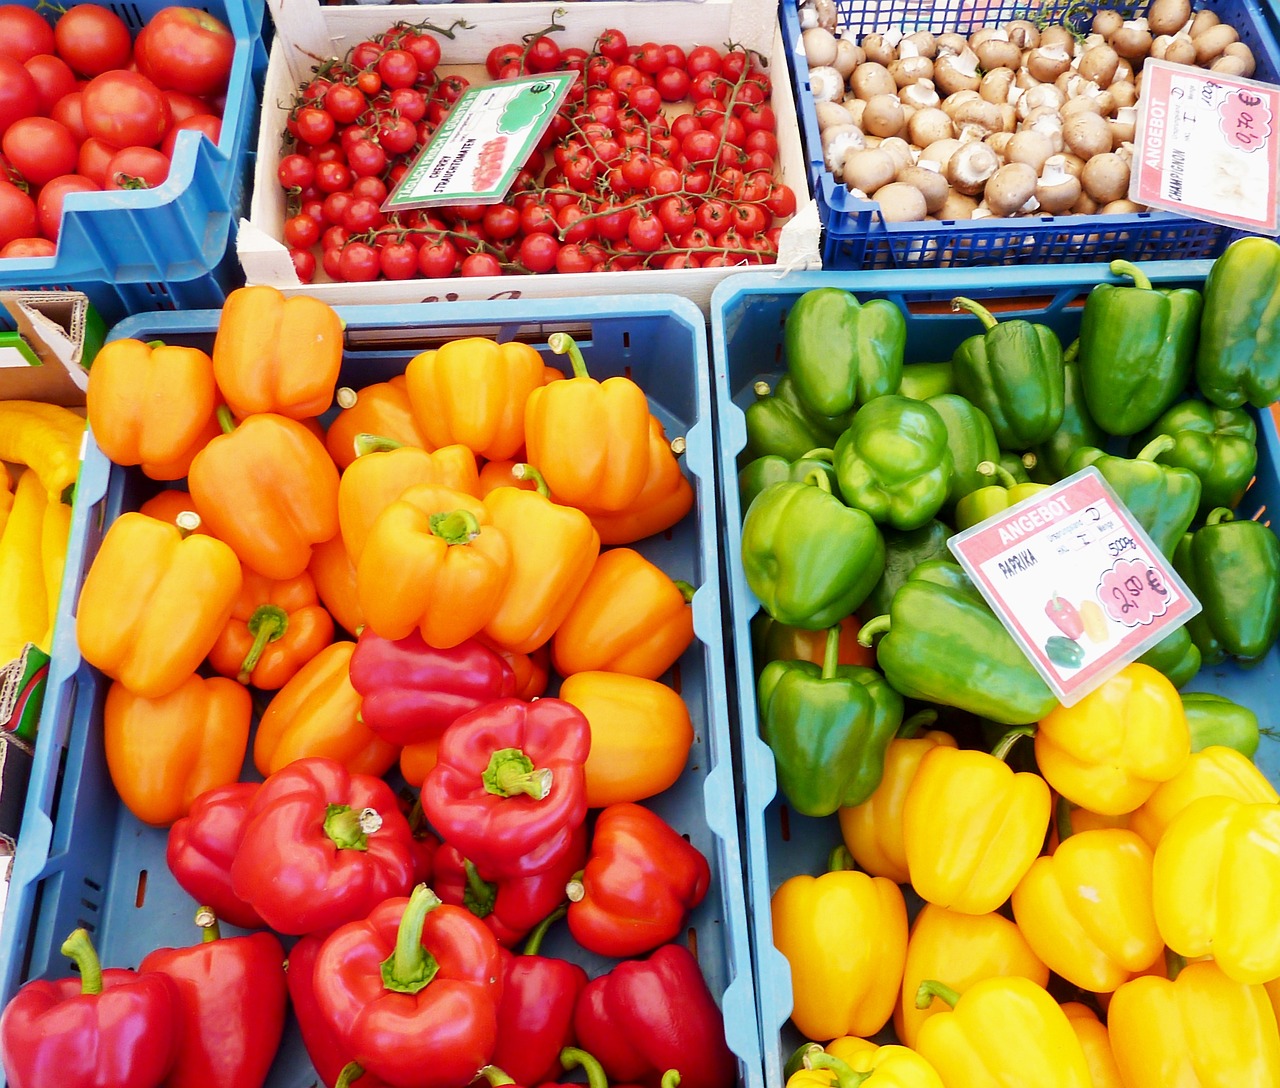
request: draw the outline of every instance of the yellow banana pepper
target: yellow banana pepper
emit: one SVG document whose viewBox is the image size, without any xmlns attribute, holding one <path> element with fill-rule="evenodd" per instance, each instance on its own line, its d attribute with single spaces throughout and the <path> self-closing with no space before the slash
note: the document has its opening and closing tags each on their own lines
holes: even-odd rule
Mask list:
<svg viewBox="0 0 1280 1088">
<path fill-rule="evenodd" d="M 771 905 L 774 944 L 790 964 L 793 995 L 792 1022 L 807 1039 L 828 1040 L 847 1035 L 873 1035 L 889 1021 L 901 982 L 907 942 L 907 913 L 901 890 L 894 882 L 836 866 L 848 864 L 847 851 L 837 848 L 832 871 L 818 877 L 799 875 L 786 880 L 773 894 Z"/>
<path fill-rule="evenodd" d="M 0 540 L 0 630 L 0 665 L 17 658 L 27 642 L 39 644 L 49 628 L 49 615 L 41 548 L 43 524 L 49 497 L 45 485 L 34 470 L 28 469 L 18 478 L 13 507 Z"/>
<path fill-rule="evenodd" d="M 1051 801 L 1048 787 L 1040 776 L 1024 772 L 1015 773 L 1002 759 L 1017 737 L 1031 731 L 1025 728 L 1010 732 L 993 753 L 936 746 L 925 755 L 906 795 L 903 812 L 903 839 L 912 885 L 924 900 L 967 914 L 988 914 L 1004 903 L 1040 851 L 1049 822 Z"/>
<path fill-rule="evenodd" d="M 1236 982 L 1260 985 L 1280 975 L 1280 805 L 1269 803 L 1247 804 L 1228 797 L 1205 797 L 1193 802 L 1172 820 L 1154 851 L 1153 890 L 1156 922 L 1167 946 L 1188 959 L 1212 955 L 1225 974 Z"/>
<path fill-rule="evenodd" d="M 788 1079 L 786 1088 L 945 1088 L 936 1071 L 923 1057 L 906 1047 L 895 1045 L 878 1046 L 870 1041 L 847 1036 L 832 1042 L 825 1050 L 817 1044 L 812 1044 L 804 1054 L 803 1067 Z"/>
<path fill-rule="evenodd" d="M 1016 922 L 1033 950 L 1055 972 L 1082 989 L 1092 992 L 1111 992 L 1147 966 L 1164 946 L 1156 926 L 1152 903 L 1152 851 L 1135 832 L 1122 829 L 1103 829 L 1076 833 L 1062 842 L 1052 856 L 1038 857 L 1011 896 Z"/>
<path fill-rule="evenodd" d="M 913 922 L 908 943 L 901 998 L 894 1013 L 894 1025 L 899 1040 L 908 1047 L 915 1047 L 921 1027 L 927 1019 L 946 1010 L 945 1003 L 936 998 L 925 1008 L 918 1007 L 915 999 L 921 982 L 932 979 L 942 982 L 962 993 L 983 979 L 1011 976 L 1023 977 L 1043 987 L 1048 985 L 1049 969 L 1036 955 L 1017 926 L 1001 914 L 967 915 L 926 903 Z"/>
<path fill-rule="evenodd" d="M 1149 976 L 1125 984 L 1113 995 L 1108 1014 L 1108 1030 L 1114 1054 L 1125 1088 L 1250 1088 L 1280 1084 L 1280 1041 L 1276 1019 L 1264 988 L 1230 980 L 1213 961 L 1190 963 L 1171 981 Z"/>
<path fill-rule="evenodd" d="M 0 461 L 19 463 L 33 469 L 50 496 L 60 496 L 77 478 L 85 420 L 68 408 L 36 401 L 10 400 L 0 402 Z"/>
<path fill-rule="evenodd" d="M 4 465 L 0 463 L 0 534 L 2 534 L 13 506 L 14 500 L 13 485 L 7 469 Z"/>
<path fill-rule="evenodd" d="M 931 1017 L 921 1028 L 916 1050 L 937 1069 L 945 1088 L 1009 1088 L 1014 1085 L 1041 1088 L 1093 1088 L 1084 1052 L 1065 1014 L 1045 989 L 1026 979 L 1011 977 L 982 980 L 962 994 L 931 980 L 921 985 L 917 1000 L 928 1005 L 934 996 L 941 997 L 954 1010 Z"/>
<path fill-rule="evenodd" d="M 50 498 L 45 510 L 41 528 L 41 558 L 46 597 L 47 625 L 45 633 L 38 643 L 39 647 L 46 652 L 50 652 L 59 603 L 62 579 L 67 556 L 72 512 L 72 507 L 56 498 Z"/>
<path fill-rule="evenodd" d="M 1276 790 L 1252 761 L 1236 750 L 1222 746 L 1211 746 L 1191 755 L 1182 771 L 1159 787 L 1145 803 L 1130 816 L 1130 825 L 1154 851 L 1170 822 L 1193 801 L 1205 796 L 1222 796 L 1248 803 L 1277 803 L 1280 799 Z"/>
<path fill-rule="evenodd" d="M 1068 1002 L 1061 1006 L 1082 1048 L 1091 1076 L 1092 1088 L 1125 1088 L 1113 1053 L 1107 1028 L 1089 1007 L 1079 1002 Z"/>
<path fill-rule="evenodd" d="M 1172 683 L 1156 670 L 1135 661 L 1070 707 L 1057 707 L 1041 720 L 1036 733 L 1035 752 L 1038 766 L 1051 787 L 1077 805 L 1105 816 L 1131 812 L 1144 803 L 1158 785 L 1179 773 L 1190 754 L 1190 734 L 1178 692 Z"/>
</svg>

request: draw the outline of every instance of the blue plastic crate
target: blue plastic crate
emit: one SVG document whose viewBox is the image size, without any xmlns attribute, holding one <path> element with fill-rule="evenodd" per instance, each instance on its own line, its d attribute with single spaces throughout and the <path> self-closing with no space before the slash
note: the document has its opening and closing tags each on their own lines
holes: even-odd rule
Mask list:
<svg viewBox="0 0 1280 1088">
<path fill-rule="evenodd" d="M 167 180 L 155 189 L 73 194 L 66 199 L 57 252 L 54 257 L 0 260 L 0 289 L 69 288 L 85 292 L 109 324 L 141 310 L 176 310 L 219 305 L 233 286 L 242 281 L 232 246 L 236 221 L 247 209 L 247 186 L 257 134 L 258 92 L 267 61 L 262 39 L 264 7 L 262 0 L 206 0 L 201 6 L 227 25 L 237 39 L 218 146 L 196 133 L 179 134 Z M 135 34 L 168 0 L 135 0 L 104 5 L 121 17 Z"/>
<path fill-rule="evenodd" d="M 760 605 L 747 586 L 742 568 L 741 531 L 742 513 L 737 484 L 739 457 L 746 445 L 744 408 L 754 400 L 753 383 L 774 380 L 784 372 L 783 331 L 786 315 L 798 297 L 812 288 L 833 286 L 853 291 L 861 301 L 885 297 L 899 304 L 908 315 L 907 361 L 948 360 L 956 346 L 975 331 L 971 316 L 950 313 L 946 302 L 958 294 L 982 301 L 1015 299 L 1012 309 L 1001 308 L 1000 319 L 1022 316 L 1051 326 L 1067 344 L 1078 332 L 1080 308 L 1091 287 L 1108 275 L 1103 267 L 1075 266 L 1038 269 L 937 270 L 924 276 L 892 271 L 854 274 L 798 273 L 772 283 L 740 274 L 723 282 L 713 295 L 711 327 L 720 466 L 720 481 L 733 661 L 736 672 L 734 739 L 741 745 L 749 910 L 767 1088 L 783 1088 L 782 1065 L 803 1039 L 789 1022 L 792 1001 L 789 965 L 773 944 L 769 897 L 784 880 L 796 874 L 824 872 L 830 850 L 841 842 L 837 818 L 813 819 L 792 813 L 777 792 L 773 753 L 759 736 L 754 665 L 749 626 Z M 1280 645 L 1258 667 L 1244 671 L 1230 664 L 1204 669 L 1187 688 L 1225 694 L 1253 708 L 1264 727 L 1279 728 Z M 1274 410 L 1260 415 L 1257 478 L 1240 507 L 1251 515 L 1258 507 L 1280 512 L 1280 422 Z M 1145 266 L 1144 270 L 1158 286 L 1202 286 L 1210 261 Z M 1270 780 L 1280 786 L 1280 738 L 1265 736 L 1255 759 Z"/>
<path fill-rule="evenodd" d="M 698 586 L 693 602 L 696 641 L 677 663 L 670 679 L 690 707 L 696 737 L 686 770 L 672 788 L 646 802 L 709 857 L 713 875 L 711 891 L 688 921 L 688 940 L 724 1013 L 728 1043 L 740 1061 L 740 1082 L 748 1088 L 763 1088 L 731 752 L 715 494 L 716 461 L 704 321 L 696 307 L 680 297 L 636 296 L 625 298 L 340 308 L 348 342 L 340 383 L 359 386 L 403 372 L 407 361 L 430 345 L 465 334 L 527 340 L 542 349 L 552 331 L 571 331 L 595 377 L 629 374 L 649 392 L 651 407 L 672 436 L 686 436 L 684 468 L 696 491 L 695 509 L 678 526 L 634 546 L 670 574 Z M 155 945 L 191 943 L 193 901 L 177 886 L 165 863 L 166 832 L 141 825 L 119 802 L 105 765 L 100 724 L 107 681 L 78 654 L 73 623 L 80 585 L 107 528 L 120 513 L 136 508 L 158 488 L 137 470 L 113 467 L 91 441 L 79 484 L 43 719 L 0 937 L 0 1002 L 7 1001 L 25 979 L 67 975 L 68 963 L 57 951 L 66 934 L 80 924 L 90 930 L 107 966 L 134 966 Z M 113 329 L 115 336 L 211 348 L 219 313 L 138 315 Z M 316 1078 L 292 1018 L 268 1088 L 309 1088 Z M 613 962 L 582 951 L 562 925 L 552 928 L 545 951 L 579 961 L 593 977 Z"/>
<path fill-rule="evenodd" d="M 824 166 L 816 111 L 803 52 L 796 0 L 780 0 L 780 24 L 792 75 L 811 183 L 823 227 L 821 251 L 824 270 L 934 268 L 1026 263 L 1056 264 L 1124 259 L 1132 261 L 1193 260 L 1215 257 L 1242 232 L 1170 212 L 1156 211 L 1120 215 L 996 218 L 935 223 L 885 223 L 875 202 L 854 197 Z M 995 25 L 1028 14 L 1026 0 L 999 0 L 982 6 L 959 0 L 836 0 L 840 26 L 861 35 L 890 27 L 967 34 L 982 26 Z M 1274 0 L 1265 0 L 1272 22 L 1256 0 L 1200 0 L 1194 10 L 1210 9 L 1235 27 L 1256 58 L 1255 80 L 1274 83 L 1280 80 L 1280 50 Z M 1073 26 L 1085 26 L 1099 9 L 1134 10 L 1135 4 L 1113 0 L 1081 4 L 1075 0 L 1053 0 L 1035 7 L 1036 15 L 1056 22 L 1069 11 Z"/>
</svg>

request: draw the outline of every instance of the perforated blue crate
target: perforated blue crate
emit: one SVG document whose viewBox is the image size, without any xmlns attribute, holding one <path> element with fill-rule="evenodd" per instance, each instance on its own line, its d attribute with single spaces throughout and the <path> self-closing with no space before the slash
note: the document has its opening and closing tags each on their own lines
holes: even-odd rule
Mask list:
<svg viewBox="0 0 1280 1088">
<path fill-rule="evenodd" d="M 1020 316 L 1051 326 L 1067 344 L 1078 332 L 1081 303 L 1093 285 L 1106 276 L 1106 269 L 1076 265 L 1032 270 L 1004 268 L 935 270 L 923 275 L 892 271 L 848 274 L 798 273 L 773 282 L 738 274 L 718 286 L 712 301 L 711 334 L 719 444 L 720 485 L 734 672 L 735 732 L 743 764 L 744 831 L 748 864 L 748 902 L 767 1088 L 783 1088 L 782 1065 L 803 1039 L 788 1021 L 792 1004 L 789 966 L 773 945 L 769 898 L 782 882 L 795 874 L 824 872 L 830 850 L 841 842 L 837 818 L 810 819 L 791 812 L 777 793 L 774 756 L 759 735 L 753 656 L 749 625 L 760 606 L 744 580 L 741 549 L 742 512 L 737 485 L 738 462 L 746 443 L 744 408 L 754 400 L 753 383 L 774 380 L 784 372 L 783 329 L 787 313 L 800 294 L 817 287 L 838 287 L 855 292 L 860 301 L 884 297 L 898 303 L 908 314 L 907 361 L 948 360 L 956 346 L 975 331 L 971 317 L 950 313 L 946 303 L 957 294 L 1000 305 L 1002 319 Z M 1254 709 L 1264 727 L 1279 728 L 1280 645 L 1257 667 L 1245 671 L 1230 664 L 1204 669 L 1187 688 L 1225 694 Z M 1260 507 L 1280 512 L 1280 441 L 1275 408 L 1259 417 L 1259 460 L 1256 480 L 1240 506 L 1251 515 Z M 1143 268 L 1158 286 L 1202 286 L 1211 261 L 1150 264 Z M 1256 759 L 1270 780 L 1280 786 L 1280 740 L 1265 735 Z"/>
<path fill-rule="evenodd" d="M 237 39 L 218 145 L 193 132 L 178 135 L 167 181 L 153 189 L 71 194 L 66 200 L 56 256 L 0 261 L 0 289 L 72 289 L 84 291 L 109 324 L 142 310 L 173 310 L 217 306 L 242 278 L 232 251 L 236 221 L 247 209 L 247 186 L 257 134 L 258 92 L 267 61 L 262 39 L 264 7 L 262 0 L 207 0 L 199 5 L 224 22 Z M 168 0 L 132 0 L 102 5 L 117 13 L 135 34 Z"/>
<path fill-rule="evenodd" d="M 997 218 L 929 223 L 886 223 L 876 202 L 855 197 L 824 165 L 816 111 L 800 40 L 797 0 L 780 0 L 780 23 L 792 74 L 810 180 L 823 227 L 821 251 L 824 270 L 933 268 L 1025 263 L 1057 264 L 1125 259 L 1133 261 L 1190 260 L 1216 257 L 1240 232 L 1163 210 L 1117 215 Z M 996 0 L 978 5 L 966 0 L 835 0 L 841 27 L 860 35 L 889 28 L 965 33 L 1028 15 L 1026 0 Z M 1280 48 L 1277 44 L 1277 22 L 1269 22 L 1257 0 L 1200 0 L 1193 8 L 1211 10 L 1233 25 L 1256 58 L 1255 79 L 1271 83 L 1280 79 Z M 1055 0 L 1030 6 L 1037 16 L 1056 22 L 1069 12 L 1072 25 L 1085 28 L 1097 9 L 1143 12 L 1147 4 L 1117 2 L 1081 3 L 1076 0 Z M 1266 0 L 1274 19 L 1274 0 Z"/>
<path fill-rule="evenodd" d="M 695 509 L 672 530 L 633 545 L 671 575 L 698 587 L 693 600 L 695 640 L 668 678 L 689 705 L 696 736 L 688 765 L 675 786 L 646 802 L 707 856 L 714 874 L 710 893 L 688 920 L 686 938 L 724 1012 L 728 1044 L 739 1059 L 741 1085 L 763 1087 L 730 743 L 715 488 L 716 460 L 704 320 L 695 306 L 678 296 L 637 296 L 622 298 L 339 308 L 347 329 L 341 384 L 359 386 L 401 373 L 411 357 L 450 338 L 471 335 L 527 340 L 542 349 L 552 331 L 572 332 L 594 377 L 630 374 L 649 394 L 651 407 L 672 437 L 683 435 L 688 445 L 681 462 L 695 489 Z M 102 746 L 101 714 L 107 683 L 77 652 L 74 624 L 79 588 L 109 524 L 124 511 L 135 509 L 158 488 L 134 469 L 113 468 L 91 441 L 79 483 L 45 707 L 36 746 L 35 765 L 0 935 L 0 1004 L 26 979 L 66 975 L 69 963 L 57 952 L 62 939 L 78 924 L 90 930 L 107 966 L 134 966 L 155 945 L 191 943 L 193 902 L 176 884 L 165 863 L 166 832 L 144 826 L 122 807 L 109 778 Z M 113 335 L 211 348 L 219 314 L 204 312 L 136 316 L 113 329 Z M 316 1078 L 291 1018 L 268 1088 L 309 1088 Z M 583 952 L 560 925 L 552 929 L 543 950 L 581 963 L 593 977 L 613 962 Z"/>
</svg>

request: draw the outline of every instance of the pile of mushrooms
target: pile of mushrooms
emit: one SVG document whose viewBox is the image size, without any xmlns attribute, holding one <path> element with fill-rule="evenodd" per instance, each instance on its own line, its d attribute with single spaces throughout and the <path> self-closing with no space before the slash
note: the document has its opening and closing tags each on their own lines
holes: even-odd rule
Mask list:
<svg viewBox="0 0 1280 1088">
<path fill-rule="evenodd" d="M 1144 17 L 1127 20 L 1116 11 L 1098 10 L 1088 34 L 1080 37 L 1063 24 L 1041 28 L 1027 19 L 979 29 L 970 34 L 889 31 L 856 37 L 839 31 L 834 0 L 805 0 L 800 9 L 811 90 L 815 101 L 825 166 L 856 195 L 876 201 L 886 221 L 940 221 L 996 217 L 1112 214 L 1143 210 L 1127 198 L 1143 63 L 1147 56 L 1248 78 L 1254 72 L 1254 57 L 1235 29 L 1207 9 L 1192 15 L 1191 0 L 1154 0 Z"/>
</svg>

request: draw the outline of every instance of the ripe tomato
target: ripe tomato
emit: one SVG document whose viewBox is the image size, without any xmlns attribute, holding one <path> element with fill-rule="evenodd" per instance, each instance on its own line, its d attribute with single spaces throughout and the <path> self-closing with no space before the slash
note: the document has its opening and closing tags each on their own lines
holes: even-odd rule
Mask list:
<svg viewBox="0 0 1280 1088">
<path fill-rule="evenodd" d="M 404 117 L 385 119 L 377 134 L 378 142 L 388 155 L 404 155 L 411 151 L 417 143 L 417 129 L 412 121 Z"/>
<path fill-rule="evenodd" d="M 338 263 L 339 274 L 341 279 L 348 282 L 367 282 L 377 278 L 381 270 L 378 252 L 372 245 L 361 241 L 350 241 L 341 250 Z"/>
<path fill-rule="evenodd" d="M 418 250 L 410 241 L 392 241 L 382 244 L 379 248 L 379 262 L 382 275 L 389 280 L 400 280 L 412 278 L 418 273 Z"/>
<path fill-rule="evenodd" d="M 312 106 L 304 106 L 295 114 L 296 137 L 305 144 L 316 145 L 329 142 L 336 133 L 335 118 L 323 108 Z"/>
<path fill-rule="evenodd" d="M 35 203 L 27 193 L 7 181 L 0 181 L 0 246 L 6 245 L 14 239 L 34 236 L 38 233 L 36 207 Z"/>
<path fill-rule="evenodd" d="M 369 103 L 364 94 L 356 86 L 346 83 L 335 83 L 324 93 L 323 106 L 337 124 L 353 124 L 368 107 Z"/>
<path fill-rule="evenodd" d="M 105 187 L 107 166 L 117 149 L 103 141 L 94 137 L 89 137 L 80 145 L 75 173 L 92 180 L 99 189 Z"/>
<path fill-rule="evenodd" d="M 504 43 L 491 49 L 486 58 L 486 69 L 491 79 L 497 79 L 500 71 L 507 65 L 513 62 L 519 63 L 523 53 L 523 46 L 515 43 Z"/>
<path fill-rule="evenodd" d="M 586 78 L 589 86 L 601 86 L 606 85 L 615 66 L 615 62 L 602 54 L 592 55 L 587 64 L 586 71 Z"/>
<path fill-rule="evenodd" d="M 410 88 L 398 88 L 392 91 L 388 105 L 403 119 L 415 124 L 426 115 L 426 101 L 421 92 Z"/>
<path fill-rule="evenodd" d="M 561 58 L 561 50 L 554 40 L 548 36 L 542 35 L 535 39 L 529 47 L 526 59 L 526 63 L 529 70 L 534 73 L 549 72 L 554 70 L 559 65 Z"/>
<path fill-rule="evenodd" d="M 526 234 L 520 243 L 517 255 L 518 261 L 532 273 L 546 273 L 554 270 L 561 244 L 551 235 L 546 233 Z"/>
<path fill-rule="evenodd" d="M 597 39 L 595 50 L 614 63 L 622 63 L 628 55 L 629 47 L 625 34 L 621 30 L 611 28 L 603 31 Z"/>
<path fill-rule="evenodd" d="M 439 42 L 428 33 L 408 32 L 399 46 L 413 56 L 421 75 L 429 76 L 438 65 L 441 58 L 441 48 Z"/>
<path fill-rule="evenodd" d="M 688 53 L 685 66 L 690 76 L 695 77 L 704 72 L 710 72 L 717 75 L 721 70 L 722 62 L 720 55 L 714 47 L 703 45 L 695 48 Z"/>
<path fill-rule="evenodd" d="M 165 100 L 169 103 L 172 119 L 175 124 L 188 117 L 197 115 L 210 114 L 216 114 L 220 115 L 221 111 L 203 98 L 179 91 L 169 90 L 163 92 Z"/>
<path fill-rule="evenodd" d="M 476 277 L 499 276 L 502 272 L 501 264 L 496 257 L 490 254 L 476 252 L 463 259 L 460 269 L 460 275 L 464 277 Z"/>
<path fill-rule="evenodd" d="M 314 254 L 308 250 L 290 249 L 289 254 L 300 282 L 307 284 L 311 283 L 314 278 L 316 267 L 316 260 Z"/>
<path fill-rule="evenodd" d="M 789 186 L 779 183 L 774 186 L 765 202 L 765 206 L 775 217 L 784 218 L 794 214 L 796 210 L 796 195 Z"/>
<path fill-rule="evenodd" d="M 319 242 L 321 232 L 319 223 L 310 215 L 300 214 L 291 217 L 285 221 L 282 233 L 286 246 L 295 249 L 308 249 Z"/>
<path fill-rule="evenodd" d="M 39 91 L 34 79 L 21 62 L 0 53 L 0 133 L 4 132 L 14 121 L 34 115 L 39 105 Z"/>
<path fill-rule="evenodd" d="M 596 232 L 598 236 L 608 241 L 619 242 L 626 238 L 630 222 L 635 213 L 634 206 L 624 204 L 622 205 L 609 205 L 601 209 L 602 213 L 596 221 Z"/>
<path fill-rule="evenodd" d="M 0 259 L 44 258 L 56 256 L 56 243 L 47 238 L 39 237 L 16 238 L 4 245 L 0 252 Z"/>
<path fill-rule="evenodd" d="M 320 192 L 327 194 L 349 189 L 353 179 L 349 167 L 344 163 L 330 160 L 316 165 L 315 185 Z"/>
<path fill-rule="evenodd" d="M 671 167 L 657 167 L 650 176 L 648 190 L 651 195 L 660 195 L 673 193 L 679 191 L 682 186 L 682 179 L 679 171 Z"/>
<path fill-rule="evenodd" d="M 650 75 L 655 75 L 667 65 L 666 55 L 662 46 L 654 42 L 646 42 L 638 47 L 635 63 L 640 70 Z"/>
<path fill-rule="evenodd" d="M 671 137 L 677 141 L 682 141 L 689 133 L 703 129 L 703 124 L 700 118 L 692 114 L 680 114 L 671 124 Z"/>
<path fill-rule="evenodd" d="M 174 124 L 160 145 L 160 150 L 168 157 L 172 159 L 179 133 L 185 131 L 193 131 L 204 134 L 216 147 L 221 135 L 221 119 L 211 114 L 193 115 Z"/>
<path fill-rule="evenodd" d="M 150 147 L 129 147 L 119 150 L 108 163 L 105 189 L 122 189 L 155 188 L 164 182 L 168 175 L 170 164 L 169 158 L 160 151 Z"/>
<path fill-rule="evenodd" d="M 69 94 L 65 95 L 55 103 L 50 112 L 50 116 L 64 125 L 72 134 L 79 145 L 89 138 L 84 123 L 82 108 L 82 94 L 78 91 L 74 91 Z"/>
<path fill-rule="evenodd" d="M 36 83 L 40 102 L 40 113 L 49 114 L 60 99 L 75 91 L 76 78 L 74 73 L 64 60 L 48 54 L 39 54 L 25 61 L 24 66 Z"/>
<path fill-rule="evenodd" d="M 665 234 L 662 222 L 647 206 L 641 206 L 635 213 L 628 226 L 627 239 L 636 250 L 645 253 L 652 253 L 661 247 Z"/>
<path fill-rule="evenodd" d="M 382 47 L 376 42 L 367 40 L 357 44 L 352 50 L 350 56 L 350 64 L 357 69 L 366 69 L 375 65 L 382 51 Z"/>
<path fill-rule="evenodd" d="M 683 196 L 672 195 L 667 197 L 658 204 L 658 216 L 668 234 L 674 238 L 684 234 L 695 226 L 696 218 L 695 209 Z"/>
<path fill-rule="evenodd" d="M 655 78 L 655 85 L 663 100 L 667 102 L 680 102 L 688 95 L 691 83 L 688 73 L 682 68 L 674 66 L 668 66 L 658 72 Z"/>
<path fill-rule="evenodd" d="M 575 243 L 562 246 L 557 254 L 555 266 L 557 271 L 561 273 L 583 273 L 591 271 L 594 263 L 592 253 L 581 243 Z"/>
<path fill-rule="evenodd" d="M 721 235 L 731 226 L 729 207 L 723 200 L 713 199 L 704 202 L 696 211 L 696 224 L 714 237 Z"/>
<path fill-rule="evenodd" d="M 140 32 L 133 49 L 140 71 L 162 88 L 180 90 L 197 95 L 217 94 L 225 91 L 234 58 L 235 39 L 230 30 L 214 16 L 196 7 L 165 7 L 153 16 Z"/>
<path fill-rule="evenodd" d="M 315 175 L 315 165 L 307 156 L 295 153 L 283 156 L 277 169 L 277 177 L 282 187 L 286 189 L 296 188 L 300 190 L 308 188 L 314 183 Z"/>
<path fill-rule="evenodd" d="M 35 209 L 38 220 L 40 234 L 56 242 L 60 231 L 64 200 L 70 194 L 80 192 L 95 192 L 100 190 L 100 186 L 87 177 L 76 174 L 68 174 L 52 180 L 42 187 Z M 3 198 L 8 197 L 8 193 L 0 193 L 0 225 L 7 221 Z M 34 230 L 25 233 L 33 234 Z"/>
<path fill-rule="evenodd" d="M 748 133 L 743 145 L 745 150 L 749 153 L 755 151 L 763 151 L 776 159 L 778 152 L 778 142 L 773 132 L 762 128 L 750 129 L 748 119 L 743 115 L 744 127 L 748 127 Z"/>
<path fill-rule="evenodd" d="M 647 120 L 651 120 L 657 117 L 662 107 L 663 95 L 656 86 L 643 85 L 633 89 L 629 94 L 628 103 L 632 109 Z"/>
<path fill-rule="evenodd" d="M 159 88 L 146 76 L 128 71 L 112 71 L 95 77 L 84 87 L 82 105 L 86 128 L 90 134 L 116 147 L 139 146 L 154 147 L 161 142 L 171 123 L 171 111 Z"/>
<path fill-rule="evenodd" d="M 668 43 L 663 45 L 663 49 L 666 65 L 672 67 L 683 69 L 687 63 L 687 57 L 685 51 L 677 45 Z"/>
<path fill-rule="evenodd" d="M 128 27 L 121 18 L 108 8 L 89 3 L 83 3 L 70 8 L 56 23 L 54 30 L 57 52 L 78 75 L 89 78 L 114 69 L 127 68 L 133 55 L 133 40 Z"/>
<path fill-rule="evenodd" d="M 20 4 L 0 5 L 0 54 L 13 59 L 20 64 L 37 54 L 53 54 L 55 50 L 55 34 L 47 21 L 32 7 Z"/>
<path fill-rule="evenodd" d="M 351 193 L 353 197 L 363 197 L 371 199 L 380 206 L 386 198 L 388 191 L 387 185 L 379 178 L 375 176 L 365 176 L 356 179 L 352 186 Z"/>
<path fill-rule="evenodd" d="M 521 215 L 513 206 L 499 204 L 490 206 L 482 220 L 483 227 L 489 238 L 495 241 L 504 241 L 517 235 L 520 231 Z"/>
<path fill-rule="evenodd" d="M 608 76 L 608 87 L 624 96 L 629 95 L 631 91 L 645 83 L 645 76 L 638 68 L 629 64 L 622 64 L 614 67 Z"/>
<path fill-rule="evenodd" d="M 421 246 L 418 251 L 418 260 L 419 270 L 423 276 L 431 279 L 446 278 L 452 275 L 458 267 L 459 256 L 456 248 L 448 238 L 437 238 Z"/>
<path fill-rule="evenodd" d="M 419 71 L 417 62 L 411 53 L 401 49 L 388 49 L 382 54 L 377 63 L 377 70 L 384 86 L 394 89 L 411 88 L 418 79 Z"/>
<path fill-rule="evenodd" d="M 48 117 L 27 117 L 17 121 L 5 131 L 0 147 L 6 157 L 25 179 L 34 185 L 42 185 L 58 176 L 75 171 L 78 150 L 74 135 L 63 125 Z"/>
<path fill-rule="evenodd" d="M 675 253 L 667 256 L 662 262 L 661 267 L 665 270 L 701 267 L 698 256 L 692 253 Z"/>
</svg>

